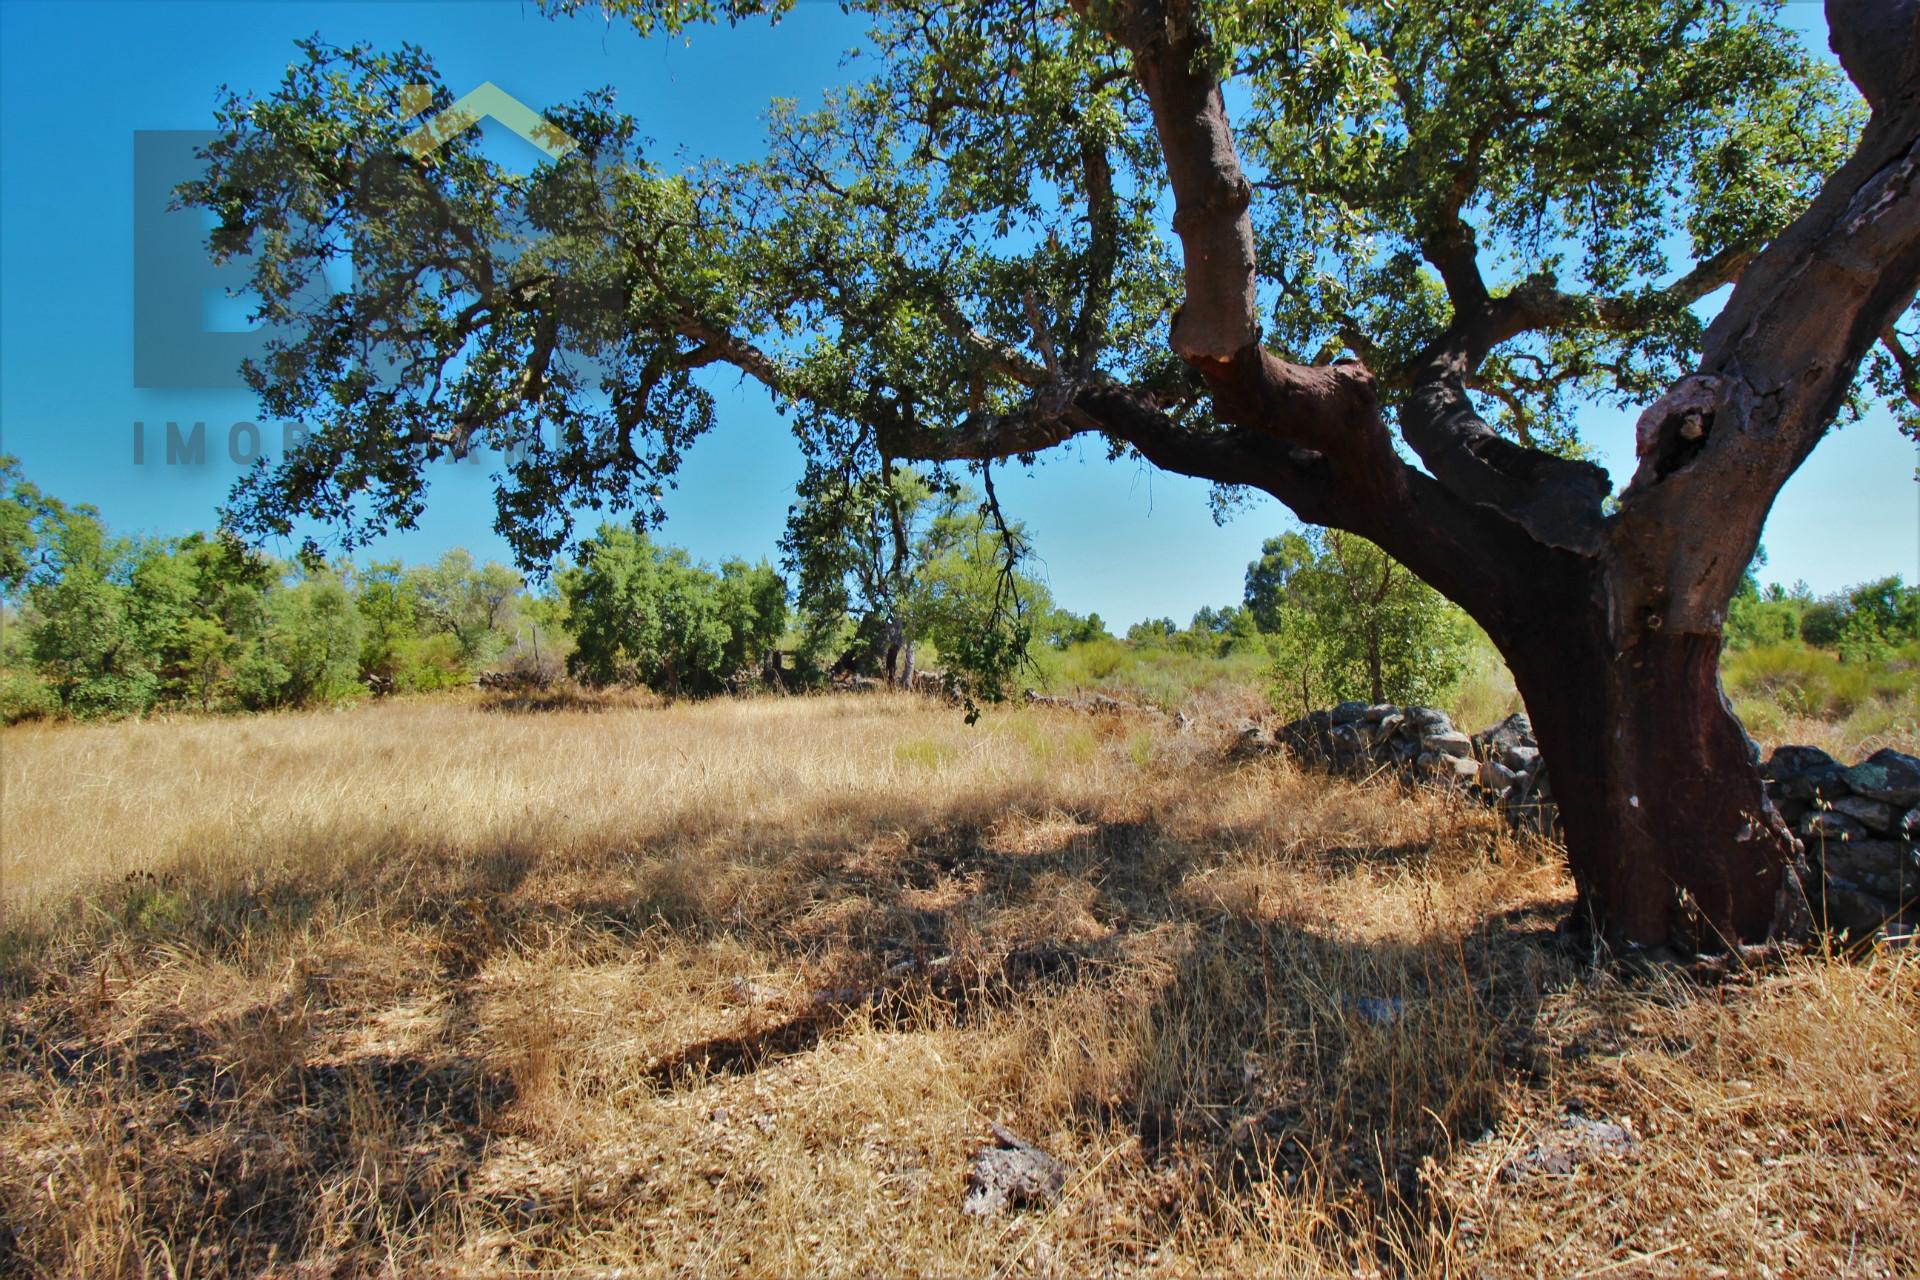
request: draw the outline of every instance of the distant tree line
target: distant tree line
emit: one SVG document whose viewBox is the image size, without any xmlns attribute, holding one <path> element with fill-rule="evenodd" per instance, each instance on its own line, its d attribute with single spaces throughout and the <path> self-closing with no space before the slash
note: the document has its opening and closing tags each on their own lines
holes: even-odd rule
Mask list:
<svg viewBox="0 0 1920 1280">
<path fill-rule="evenodd" d="M 325 705 L 376 695 L 426 692 L 467 685 L 489 670 L 544 684 L 563 672 L 586 685 L 640 684 L 671 696 L 706 696 L 771 680 L 787 688 L 820 686 L 836 676 L 907 678 L 917 654 L 934 658 L 959 693 L 985 699 L 1002 696 L 1037 644 L 1061 646 L 1105 632 L 1100 623 L 1057 609 L 1043 584 L 1010 568 L 1026 541 L 1021 527 L 994 527 L 977 496 L 904 469 L 883 490 L 843 485 L 810 471 L 783 545 L 785 565 L 801 585 L 799 609 L 790 610 L 788 578 L 766 561 L 726 560 L 715 570 L 631 527 L 605 523 L 535 591 L 520 571 L 455 548 L 430 564 L 275 559 L 220 533 L 170 538 L 116 536 L 93 506 L 66 504 L 26 480 L 14 459 L 0 459 L 0 722 L 51 714 L 88 718 L 172 709 L 252 711 Z"/>
<path fill-rule="evenodd" d="M 1920 586 L 1906 586 L 1899 576 L 1884 577 L 1817 598 L 1803 582 L 1788 588 L 1776 583 L 1761 587 L 1756 571 L 1766 563 L 1766 551 L 1762 546 L 1730 603 L 1725 631 L 1728 647 L 1735 650 L 1796 643 L 1833 651 L 1846 662 L 1879 662 L 1906 647 L 1920 644 Z"/>
<path fill-rule="evenodd" d="M 92 506 L 65 504 L 26 480 L 13 459 L 0 458 L 0 719 L 133 715 L 159 709 L 252 711 L 325 705 L 386 693 L 426 692 L 469 684 L 484 670 L 510 670 L 545 681 L 566 669 L 588 683 L 640 682 L 672 694 L 716 693 L 741 672 L 756 673 L 787 625 L 787 585 L 770 565 L 728 560 L 717 573 L 631 530 L 608 525 L 584 545 L 581 563 L 558 565 L 546 590 L 535 592 L 518 570 L 454 548 L 429 565 L 278 559 L 216 533 L 170 538 L 116 536 Z"/>
<path fill-rule="evenodd" d="M 1101 618 L 1058 608 L 1044 584 L 1014 569 L 1030 552 L 1025 531 L 971 491 L 909 468 L 878 477 L 809 467 L 781 547 L 798 603 L 790 609 L 789 578 L 766 561 L 726 560 L 715 570 L 629 526 L 604 524 L 535 591 L 519 570 L 454 549 L 429 564 L 274 559 L 219 533 L 169 538 L 115 536 L 95 509 L 47 496 L 0 456 L 0 723 L 46 714 L 88 718 L 170 709 L 259 711 L 461 687 L 489 670 L 544 684 L 564 673 L 587 685 L 640 684 L 670 696 L 706 696 L 771 682 L 792 690 L 850 675 L 904 684 L 930 660 L 955 692 L 990 700 L 1016 685 L 1041 650 L 1078 654 L 1077 672 L 1100 679 L 1130 659 L 1241 659 L 1264 671 L 1274 704 L 1289 714 L 1350 699 L 1408 704 L 1441 702 L 1456 685 L 1479 638 L 1467 617 L 1369 541 L 1343 531 L 1312 529 L 1269 538 L 1247 570 L 1240 604 L 1201 608 L 1184 628 L 1169 618 L 1142 620 L 1116 639 Z M 1844 662 L 1877 662 L 1920 644 L 1920 591 L 1891 576 L 1818 599 L 1805 587 L 1759 586 L 1760 550 L 1730 608 L 1725 634 L 1732 650 L 1800 644 L 1832 652 Z"/>
</svg>

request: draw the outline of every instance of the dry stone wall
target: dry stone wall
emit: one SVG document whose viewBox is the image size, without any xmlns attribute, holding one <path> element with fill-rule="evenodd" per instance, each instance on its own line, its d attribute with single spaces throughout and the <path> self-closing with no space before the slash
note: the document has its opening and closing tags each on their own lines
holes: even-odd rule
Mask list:
<svg viewBox="0 0 1920 1280">
<path fill-rule="evenodd" d="M 1804 845 L 1816 920 L 1858 939 L 1882 930 L 1907 935 L 1920 928 L 1920 759 L 1886 748 L 1849 767 L 1816 748 L 1786 745 L 1775 750 L 1762 767 L 1769 796 Z M 1356 776 L 1391 771 L 1423 781 L 1461 788 L 1497 807 L 1520 829 L 1551 835 L 1559 829 L 1551 782 L 1527 717 L 1519 712 L 1478 733 L 1464 733 L 1439 709 L 1346 702 L 1272 729 L 1250 721 L 1240 730 L 1238 751 L 1250 754 L 1282 750 L 1302 760 Z"/>
<path fill-rule="evenodd" d="M 1802 842 L 1810 869 L 1816 919 L 1859 938 L 1880 929 L 1909 934 L 1920 927 L 1920 759 L 1889 749 L 1881 749 L 1855 765 L 1845 766 L 1813 746 L 1784 746 L 1775 750 L 1762 768 L 1771 799 Z"/>
</svg>

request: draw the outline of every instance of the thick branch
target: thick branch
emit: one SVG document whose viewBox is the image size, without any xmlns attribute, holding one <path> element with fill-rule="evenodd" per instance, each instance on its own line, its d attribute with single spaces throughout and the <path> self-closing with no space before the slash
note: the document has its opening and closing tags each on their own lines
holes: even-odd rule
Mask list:
<svg viewBox="0 0 1920 1280">
<path fill-rule="evenodd" d="M 1174 196 L 1173 228 L 1183 244 L 1186 301 L 1175 319 L 1171 340 L 1175 352 L 1190 362 L 1227 362 L 1258 341 L 1255 292 L 1255 247 L 1249 209 L 1252 191 L 1239 165 L 1220 87 L 1207 65 L 1205 39 L 1183 15 L 1178 19 L 1159 4 L 1140 4 L 1124 20 L 1122 38 L 1134 55 L 1136 73 L 1148 97 Z"/>
<path fill-rule="evenodd" d="M 1753 261 L 1706 335 L 1701 364 L 1641 416 L 1638 433 L 1642 463 L 1622 499 L 1613 539 L 1623 590 L 1618 613 L 1689 632 L 1717 631 L 1722 607 L 1756 546 L 1762 521 L 1777 492 L 1828 429 L 1868 350 L 1913 300 L 1920 285 L 1920 79 L 1895 87 L 1874 78 L 1884 66 L 1911 66 L 1920 49 L 1920 10 L 1909 0 L 1830 4 L 1836 48 L 1859 50 L 1866 35 L 1878 46 L 1864 65 L 1848 64 L 1876 108 L 1853 156 L 1830 178 L 1810 207 Z"/>
<path fill-rule="evenodd" d="M 949 332 L 986 361 L 988 368 L 1015 382 L 1028 387 L 1039 387 L 1048 380 L 1047 370 L 1035 364 L 1023 354 L 983 333 L 973 325 L 950 299 L 943 296 L 936 301 L 936 311 Z"/>
<path fill-rule="evenodd" d="M 1083 377 L 1092 372 L 1106 341 L 1119 248 L 1120 220 L 1111 164 L 1105 144 L 1088 132 L 1083 132 L 1081 142 L 1082 166 L 1086 192 L 1089 233 L 1086 285 L 1072 335 L 1072 360 L 1076 374 Z"/>
<path fill-rule="evenodd" d="M 1492 508 L 1519 525 L 1541 544 L 1590 554 L 1600 549 L 1603 502 L 1611 487 L 1606 471 L 1590 463 L 1564 458 L 1507 441 L 1477 416 L 1460 375 L 1448 370 L 1417 385 L 1404 399 L 1400 412 L 1401 433 L 1440 483 L 1465 501 Z"/>
<path fill-rule="evenodd" d="M 1831 47 L 1851 79 L 1876 112 L 1920 79 L 1920 0 L 1826 0 Z"/>
</svg>

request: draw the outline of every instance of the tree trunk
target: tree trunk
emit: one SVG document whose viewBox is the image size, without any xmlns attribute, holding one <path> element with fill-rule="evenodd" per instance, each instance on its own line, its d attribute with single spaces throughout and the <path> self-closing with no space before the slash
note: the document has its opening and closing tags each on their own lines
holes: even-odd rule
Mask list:
<svg viewBox="0 0 1920 1280">
<path fill-rule="evenodd" d="M 1671 945 L 1713 951 L 1798 933 L 1806 924 L 1793 840 L 1766 797 L 1754 747 L 1719 688 L 1719 636 L 1638 634 L 1616 653 L 1601 616 L 1573 620 L 1508 654 L 1548 770 L 1580 899 L 1575 919 L 1618 947 Z"/>
<path fill-rule="evenodd" d="M 887 638 L 884 661 L 887 685 L 890 690 L 896 690 L 902 687 L 903 682 L 900 678 L 900 664 L 903 646 L 903 631 L 897 619 L 888 621 Z"/>
</svg>

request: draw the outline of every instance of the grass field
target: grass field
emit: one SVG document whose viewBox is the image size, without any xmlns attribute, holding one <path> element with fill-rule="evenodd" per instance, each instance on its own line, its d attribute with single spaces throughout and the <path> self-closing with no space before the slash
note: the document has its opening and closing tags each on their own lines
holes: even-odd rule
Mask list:
<svg viewBox="0 0 1920 1280">
<path fill-rule="evenodd" d="M 4 809 L 0 951 L 0 1274 L 60 1276 L 938 1275 L 1910 1275 L 1920 1252 L 1920 957 L 1893 952 L 1845 962 L 1812 955 L 1712 985 L 1584 967 L 1553 941 L 1570 892 L 1555 856 L 1453 798 L 1228 761 L 1214 731 L 1036 710 L 992 711 L 973 729 L 942 705 L 873 695 L 509 713 L 472 698 L 385 702 L 339 713 L 17 728 L 0 735 Z M 1066 1193 L 1051 1208 L 980 1220 L 959 1213 L 969 1155 L 1000 1121 L 1067 1163 Z M 1569 1115 L 1619 1123 L 1633 1139 L 1560 1171 L 1536 1157 L 1568 1133 Z"/>
</svg>

